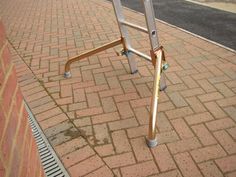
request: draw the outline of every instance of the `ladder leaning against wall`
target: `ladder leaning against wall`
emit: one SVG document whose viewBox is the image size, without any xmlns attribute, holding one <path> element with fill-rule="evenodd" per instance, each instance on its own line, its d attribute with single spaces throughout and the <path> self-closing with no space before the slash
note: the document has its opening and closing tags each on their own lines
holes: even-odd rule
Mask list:
<svg viewBox="0 0 236 177">
<path fill-rule="evenodd" d="M 148 133 L 146 140 L 148 147 L 153 147 L 157 145 L 156 131 L 157 117 L 158 100 L 159 96 L 159 91 L 165 90 L 166 86 L 165 81 L 163 76 L 163 72 L 169 67 L 165 59 L 164 51 L 162 46 L 159 46 L 159 44 L 156 26 L 153 7 L 152 0 L 142 0 L 143 2 L 145 12 L 145 16 L 147 28 L 142 27 L 132 23 L 126 21 L 122 12 L 122 6 L 120 0 L 113 0 L 113 7 L 115 12 L 118 25 L 120 30 L 121 38 L 99 47 L 84 53 L 68 60 L 65 66 L 65 71 L 64 76 L 67 78 L 71 77 L 70 66 L 73 62 L 84 59 L 90 56 L 100 52 L 109 48 L 111 48 L 121 44 L 123 48 L 120 54 L 126 56 L 128 60 L 129 65 L 132 75 L 138 71 L 136 62 L 132 54 L 134 54 L 143 58 L 152 63 L 155 69 L 154 75 L 153 92 L 151 104 Z M 151 46 L 150 52 L 150 56 L 140 52 L 131 47 L 129 36 L 128 32 L 127 27 L 131 27 L 132 28 L 148 34 Z"/>
</svg>

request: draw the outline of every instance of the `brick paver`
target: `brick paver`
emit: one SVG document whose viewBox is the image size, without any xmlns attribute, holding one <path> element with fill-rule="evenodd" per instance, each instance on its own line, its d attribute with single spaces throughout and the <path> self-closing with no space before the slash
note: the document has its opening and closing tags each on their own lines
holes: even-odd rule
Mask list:
<svg viewBox="0 0 236 177">
<path fill-rule="evenodd" d="M 160 104 L 158 118 L 157 135 L 160 145 L 150 150 L 146 147 L 145 138 L 147 131 L 153 80 L 153 66 L 136 56 L 139 72 L 131 76 L 126 58 L 121 56 L 116 56 L 114 49 L 110 49 L 73 64 L 71 69 L 73 78 L 67 79 L 63 78 L 64 66 L 68 58 L 120 37 L 111 3 L 103 0 L 53 0 L 49 1 L 45 0 L 38 1 L 34 0 L 8 1 L 0 1 L 0 14 L 5 24 L 8 34 L 9 43 L 16 66 L 19 82 L 25 99 L 55 150 L 71 176 L 146 176 L 170 177 L 175 176 L 193 177 L 210 176 L 220 177 L 225 176 L 234 177 L 236 173 L 235 163 L 236 143 L 236 65 L 236 53 L 198 38 L 181 30 L 164 23 L 157 21 L 160 43 L 165 47 L 167 59 L 171 66 L 166 73 L 168 88 L 166 93 L 160 93 Z M 145 52 L 149 51 L 148 37 L 134 30 L 129 30 L 134 47 Z M 128 20 L 144 26 L 144 15 L 125 9 L 124 12 Z"/>
</svg>

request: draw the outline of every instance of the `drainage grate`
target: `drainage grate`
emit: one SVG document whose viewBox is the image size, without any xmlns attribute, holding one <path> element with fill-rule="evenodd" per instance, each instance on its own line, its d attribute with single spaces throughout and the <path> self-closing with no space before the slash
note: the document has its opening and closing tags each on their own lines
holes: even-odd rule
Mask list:
<svg viewBox="0 0 236 177">
<path fill-rule="evenodd" d="M 28 113 L 29 122 L 31 126 L 33 135 L 34 135 L 38 148 L 38 150 L 40 155 L 42 166 L 43 164 L 44 171 L 47 177 L 69 177 L 69 175 L 60 161 L 57 156 L 41 129 L 38 124 L 28 106 L 28 105 L 24 104 L 26 105 L 26 109 Z"/>
</svg>

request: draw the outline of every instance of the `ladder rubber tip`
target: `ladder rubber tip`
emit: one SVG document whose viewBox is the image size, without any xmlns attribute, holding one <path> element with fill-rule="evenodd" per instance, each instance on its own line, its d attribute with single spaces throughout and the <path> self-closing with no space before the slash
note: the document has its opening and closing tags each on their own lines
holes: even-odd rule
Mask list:
<svg viewBox="0 0 236 177">
<path fill-rule="evenodd" d="M 131 72 L 131 74 L 135 74 L 138 73 L 138 70 L 134 70 L 136 71 Z"/>
<path fill-rule="evenodd" d="M 66 78 L 70 78 L 72 76 L 70 71 L 66 72 L 64 74 L 65 79 Z"/>
<path fill-rule="evenodd" d="M 157 138 L 156 138 L 152 140 L 151 140 L 147 138 L 146 137 L 146 142 L 148 147 L 151 148 L 155 147 L 156 145 L 157 147 L 158 141 L 157 143 Z"/>
<path fill-rule="evenodd" d="M 167 88 L 166 84 L 165 86 L 160 86 L 160 90 L 159 88 L 160 91 L 165 91 Z"/>
</svg>

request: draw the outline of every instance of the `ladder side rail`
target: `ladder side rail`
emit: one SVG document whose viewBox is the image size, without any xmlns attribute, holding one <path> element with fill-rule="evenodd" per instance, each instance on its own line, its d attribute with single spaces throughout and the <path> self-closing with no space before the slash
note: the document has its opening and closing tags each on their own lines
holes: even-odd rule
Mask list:
<svg viewBox="0 0 236 177">
<path fill-rule="evenodd" d="M 154 51 L 159 48 L 159 44 L 157 30 L 155 20 L 153 5 L 152 0 L 143 0 L 144 7 L 145 13 L 145 17 L 148 30 L 149 37 L 151 45 L 151 50 Z"/>
<path fill-rule="evenodd" d="M 122 6 L 120 0 L 113 0 L 112 2 L 116 17 L 119 28 L 121 35 L 124 39 L 124 45 L 127 50 L 131 47 L 130 42 L 130 40 L 127 28 L 123 25 L 122 25 L 121 21 L 125 21 L 124 16 L 122 12 Z M 127 51 L 125 51 L 127 56 L 130 68 L 132 74 L 137 72 L 137 64 L 132 54 Z"/>
</svg>

